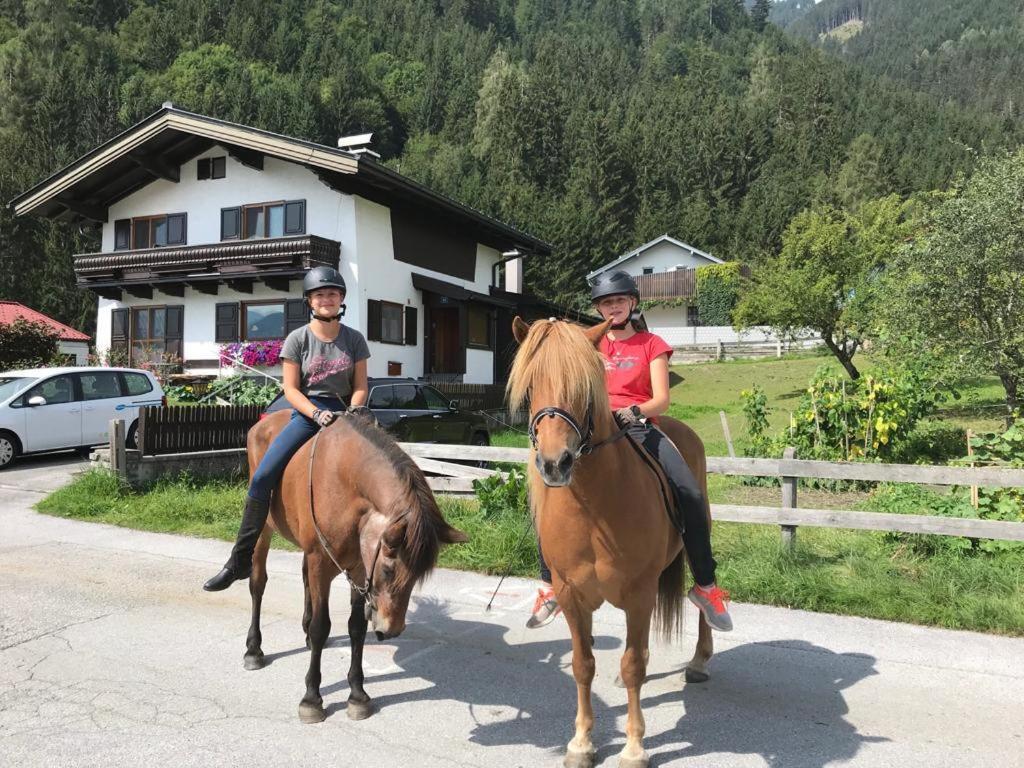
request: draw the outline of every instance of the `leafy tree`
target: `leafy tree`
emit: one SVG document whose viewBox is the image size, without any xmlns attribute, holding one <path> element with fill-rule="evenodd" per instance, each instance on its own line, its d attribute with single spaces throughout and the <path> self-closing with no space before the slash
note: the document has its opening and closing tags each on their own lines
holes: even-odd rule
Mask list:
<svg viewBox="0 0 1024 768">
<path fill-rule="evenodd" d="M 773 5 L 772 0 L 755 0 L 751 9 L 750 14 L 755 30 L 759 32 L 763 31 L 768 22 Z"/>
<path fill-rule="evenodd" d="M 1007 418 L 1012 420 L 1020 407 L 1024 374 L 1024 218 L 1021 214 L 1021 201 L 1024 197 L 1024 150 L 983 159 L 975 175 L 955 186 L 950 195 L 928 212 L 924 236 L 900 252 L 888 272 L 885 287 L 886 300 L 881 304 L 891 342 L 904 347 L 917 344 L 948 361 L 961 375 L 996 374 L 1004 387 Z"/>
<path fill-rule="evenodd" d="M 20 318 L 11 323 L 0 326 L 0 370 L 9 370 L 19 368 L 28 368 L 50 364 L 57 357 L 58 340 L 52 329 L 43 324 Z"/>
<path fill-rule="evenodd" d="M 856 215 L 829 207 L 803 211 L 794 218 L 783 236 L 783 247 L 778 258 L 757 268 L 753 288 L 740 300 L 734 319 L 741 327 L 764 323 L 773 326 L 778 332 L 791 335 L 805 329 L 815 330 L 852 379 L 858 379 L 860 374 L 852 359 L 866 341 L 874 326 L 879 273 L 897 245 L 910 235 L 913 225 L 908 215 L 909 205 L 892 196 L 863 205 Z"/>
</svg>

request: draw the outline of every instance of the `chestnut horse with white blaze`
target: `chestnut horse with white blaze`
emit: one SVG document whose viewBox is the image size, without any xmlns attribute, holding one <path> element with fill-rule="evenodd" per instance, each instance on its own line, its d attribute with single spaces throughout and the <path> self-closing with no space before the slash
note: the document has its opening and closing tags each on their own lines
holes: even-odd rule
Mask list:
<svg viewBox="0 0 1024 768">
<path fill-rule="evenodd" d="M 381 640 L 401 634 L 412 589 L 435 565 L 441 545 L 467 541 L 466 535 L 447 524 L 420 469 L 389 435 L 361 416 L 344 416 L 325 428 L 293 456 L 273 497 L 270 516 L 255 548 L 251 578 L 252 615 L 244 661 L 246 669 L 259 669 L 265 665 L 260 628 L 260 609 L 267 578 L 266 559 L 274 529 L 302 549 L 305 608 L 302 624 L 311 654 L 305 693 L 298 707 L 302 722 L 321 722 L 325 717 L 320 691 L 322 651 L 330 632 L 329 597 L 332 580 L 343 570 L 350 579 L 351 609 L 348 624 L 352 653 L 348 679 L 350 691 L 346 713 L 352 719 L 362 719 L 372 714 L 372 703 L 363 686 L 362 653 L 368 624 Z M 290 411 L 279 412 L 256 424 L 248 433 L 249 472 L 254 471 L 272 439 L 286 425 Z"/>
<path fill-rule="evenodd" d="M 514 410 L 529 402 L 533 448 L 528 470 L 531 503 L 543 554 L 552 573 L 554 589 L 572 635 L 574 674 L 578 696 L 574 738 L 569 742 L 564 763 L 567 768 L 591 768 L 597 754 L 592 742 L 593 714 L 590 691 L 596 665 L 592 649 L 592 614 L 606 601 L 626 612 L 627 637 L 619 675 L 628 695 L 627 741 L 619 757 L 620 768 L 643 768 L 649 761 L 643 745 L 645 725 L 640 702 L 641 685 L 645 681 L 652 618 L 664 637 L 678 636 L 681 630 L 685 576 L 683 544 L 667 513 L 665 498 L 672 498 L 662 478 L 625 437 L 620 440 L 606 391 L 604 365 L 597 347 L 611 320 L 589 329 L 561 320 L 540 320 L 528 325 L 516 317 L 512 331 L 520 345 L 508 381 L 509 408 Z M 658 424 L 679 449 L 707 498 L 705 453 L 701 440 L 688 426 L 662 416 Z M 687 682 L 707 681 L 707 664 L 713 649 L 710 627 L 701 614 L 696 652 L 686 669 Z"/>
</svg>

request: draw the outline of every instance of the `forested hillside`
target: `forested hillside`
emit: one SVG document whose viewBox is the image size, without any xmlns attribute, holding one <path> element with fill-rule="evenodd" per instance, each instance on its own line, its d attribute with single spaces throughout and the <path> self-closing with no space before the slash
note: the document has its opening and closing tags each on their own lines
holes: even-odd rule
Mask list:
<svg viewBox="0 0 1024 768">
<path fill-rule="evenodd" d="M 1024 115 L 1024 7 L 1020 0 L 825 0 L 792 22 L 787 31 L 821 44 L 827 51 L 902 81 L 912 87 L 1020 122 Z"/>
<path fill-rule="evenodd" d="M 530 284 L 553 299 L 574 300 L 587 270 L 666 231 L 724 258 L 756 261 L 776 254 L 784 228 L 796 213 L 813 201 L 844 201 L 938 187 L 972 166 L 978 151 L 1018 143 L 1017 128 L 1007 121 L 943 104 L 845 65 L 749 15 L 740 0 L 318 0 L 169 0 L 157 3 L 123 0 L 0 0 L 0 198 L 3 202 L 170 100 L 180 107 L 332 145 L 338 135 L 372 129 L 375 149 L 400 171 L 555 243 L 555 258 L 530 265 Z M 0 215 L 0 296 L 14 298 L 86 328 L 93 299 L 74 289 L 70 254 L 97 247 L 96 230 L 13 218 L 6 208 Z"/>
</svg>

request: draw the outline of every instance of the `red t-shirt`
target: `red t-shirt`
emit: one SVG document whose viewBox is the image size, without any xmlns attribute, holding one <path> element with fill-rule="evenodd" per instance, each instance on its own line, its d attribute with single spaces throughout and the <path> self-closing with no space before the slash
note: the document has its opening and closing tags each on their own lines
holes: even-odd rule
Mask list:
<svg viewBox="0 0 1024 768">
<path fill-rule="evenodd" d="M 649 332 L 640 332 L 622 341 L 612 341 L 605 335 L 601 340 L 599 349 L 604 359 L 607 389 L 612 410 L 646 402 L 653 397 L 650 369 L 650 363 L 660 355 L 673 353 L 671 346 L 660 337 Z"/>
</svg>

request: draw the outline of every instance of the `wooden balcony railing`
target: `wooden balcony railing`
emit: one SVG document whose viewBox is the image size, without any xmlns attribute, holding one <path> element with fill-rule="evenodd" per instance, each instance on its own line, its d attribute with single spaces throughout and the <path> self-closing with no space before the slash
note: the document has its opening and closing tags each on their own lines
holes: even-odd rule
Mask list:
<svg viewBox="0 0 1024 768">
<path fill-rule="evenodd" d="M 661 273 L 640 275 L 635 278 L 639 289 L 641 300 L 649 300 L 679 298 L 693 298 L 696 294 L 696 268 Z"/>
</svg>

